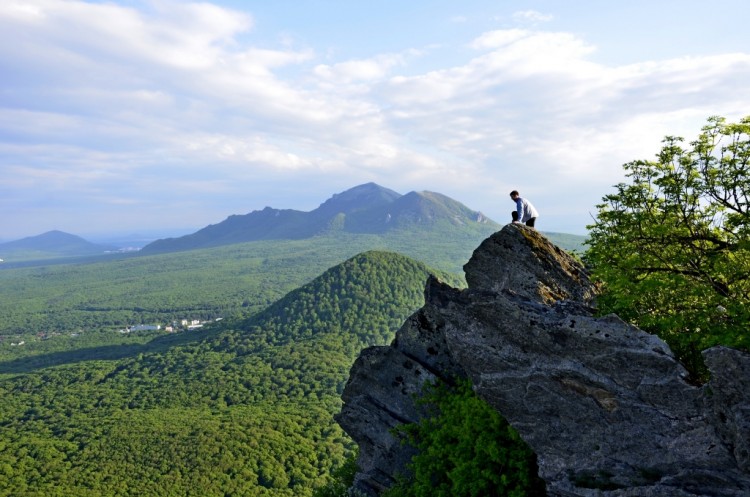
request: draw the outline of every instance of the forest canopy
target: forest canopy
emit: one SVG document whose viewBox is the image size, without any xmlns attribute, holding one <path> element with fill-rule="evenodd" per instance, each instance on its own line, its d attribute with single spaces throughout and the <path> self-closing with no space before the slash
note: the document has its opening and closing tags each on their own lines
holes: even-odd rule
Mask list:
<svg viewBox="0 0 750 497">
<path fill-rule="evenodd" d="M 392 252 L 365 252 L 335 266 L 258 313 L 243 319 L 227 319 L 197 331 L 160 336 L 146 343 L 112 344 L 72 351 L 54 352 L 0 364 L 0 497 L 123 497 L 135 495 L 220 497 L 227 495 L 308 497 L 331 480 L 329 474 L 345 466 L 353 452 L 353 444 L 332 417 L 341 407 L 340 396 L 351 366 L 362 347 L 387 344 L 400 324 L 423 303 L 424 283 L 430 274 L 442 275 L 445 280 L 458 285 L 459 277 L 430 269 L 424 264 Z"/>
</svg>

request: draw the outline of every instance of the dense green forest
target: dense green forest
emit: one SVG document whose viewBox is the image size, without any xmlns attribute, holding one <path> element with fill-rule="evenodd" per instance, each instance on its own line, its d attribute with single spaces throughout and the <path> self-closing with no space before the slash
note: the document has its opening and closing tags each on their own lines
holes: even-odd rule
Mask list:
<svg viewBox="0 0 750 497">
<path fill-rule="evenodd" d="M 469 258 L 473 250 L 488 233 L 476 233 L 467 238 L 430 237 L 428 232 L 415 237 L 404 231 L 383 236 L 340 233 L 303 240 L 281 240 L 252 242 L 213 248 L 148 256 L 125 256 L 25 267 L 0 269 L 0 335 L 14 342 L 14 336 L 25 335 L 27 344 L 38 334 L 75 333 L 117 329 L 139 324 L 166 324 L 177 319 L 204 320 L 250 314 L 264 308 L 288 292 L 308 282 L 328 268 L 366 250 L 392 250 L 413 257 L 439 269 L 461 274 L 461 267 Z M 7 348 L 9 344 L 0 343 L 0 348 Z"/>
<path fill-rule="evenodd" d="M 311 495 L 315 488 L 322 489 L 351 457 L 354 446 L 331 417 L 340 407 L 339 396 L 352 362 L 364 346 L 387 343 L 408 315 L 423 303 L 423 286 L 429 271 L 456 286 L 464 285 L 461 268 L 485 234 L 451 238 L 401 232 L 380 236 L 339 233 L 303 240 L 251 242 L 199 250 L 146 256 L 114 256 L 51 261 L 0 270 L 0 394 L 5 399 L 0 409 L 0 496 L 241 495 Z M 177 319 L 210 320 L 202 329 L 166 334 L 162 330 L 116 333 L 118 329 L 135 324 L 164 324 Z M 434 270 L 396 253 L 368 252 L 353 256 L 370 248 L 392 248 L 429 262 Z"/>
<path fill-rule="evenodd" d="M 354 359 L 363 346 L 387 343 L 408 315 L 423 304 L 423 287 L 429 272 L 460 286 L 461 278 L 432 270 L 413 260 L 393 253 L 367 252 L 340 264 L 251 317 L 218 322 L 200 331 L 157 337 L 145 343 L 125 344 L 118 359 L 105 360 L 113 346 L 92 347 L 84 351 L 38 355 L 35 361 L 6 361 L 0 364 L 0 394 L 4 400 L 0 407 L 0 496 L 179 496 L 272 495 L 305 496 L 328 482 L 330 471 L 342 465 L 354 447 L 331 417 L 340 407 L 340 393 Z"/>
<path fill-rule="evenodd" d="M 0 270 L 0 311 L 5 316 L 1 333 L 73 331 L 123 327 L 132 324 L 168 323 L 175 319 L 206 319 L 231 316 L 243 311 L 250 313 L 266 307 L 289 291 L 306 283 L 326 269 L 356 254 L 367 241 L 350 241 L 322 238 L 308 241 L 260 242 L 154 256 L 109 258 L 99 261 L 47 265 Z"/>
</svg>

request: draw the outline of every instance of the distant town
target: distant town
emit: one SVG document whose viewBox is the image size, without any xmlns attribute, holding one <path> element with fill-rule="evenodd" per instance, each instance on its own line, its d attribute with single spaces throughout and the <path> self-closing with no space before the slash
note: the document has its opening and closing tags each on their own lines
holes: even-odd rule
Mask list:
<svg viewBox="0 0 750 497">
<path fill-rule="evenodd" d="M 144 331 L 158 331 L 162 330 L 166 333 L 176 333 L 184 331 L 190 331 L 198 329 L 209 323 L 221 321 L 222 317 L 211 320 L 204 321 L 193 319 L 187 319 L 177 320 L 165 326 L 159 325 L 148 325 L 144 324 L 132 325 L 117 329 L 117 333 L 126 334 Z M 44 340 L 63 335 L 67 335 L 74 338 L 82 334 L 83 331 L 68 333 L 55 332 L 40 332 L 35 334 L 36 340 Z M 21 337 L 17 335 L 0 335 L 0 343 L 7 341 L 13 347 L 26 345 L 26 340 L 14 341 Z"/>
<path fill-rule="evenodd" d="M 190 320 L 185 319 L 178 321 L 174 321 L 169 325 L 164 326 L 163 330 L 167 333 L 173 333 L 185 330 L 194 330 L 202 327 L 211 321 Z M 142 324 L 125 327 L 127 328 L 118 330 L 119 333 L 128 333 L 140 331 L 155 331 L 163 329 L 161 325 L 147 325 Z M 217 318 L 213 321 L 221 321 L 223 318 Z"/>
</svg>

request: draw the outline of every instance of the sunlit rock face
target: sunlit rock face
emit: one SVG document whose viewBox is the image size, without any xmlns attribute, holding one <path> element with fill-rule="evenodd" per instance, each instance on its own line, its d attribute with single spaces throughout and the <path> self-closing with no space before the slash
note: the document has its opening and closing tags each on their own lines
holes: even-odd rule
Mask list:
<svg viewBox="0 0 750 497">
<path fill-rule="evenodd" d="M 459 291 L 430 278 L 425 288 L 425 305 L 405 322 L 390 346 L 367 348 L 355 363 L 343 395 L 344 405 L 336 419 L 361 447 L 355 489 L 368 495 L 376 495 L 393 483 L 396 475 L 404 472 L 414 450 L 400 442 L 391 430 L 400 424 L 418 421 L 423 414 L 415 401 L 424 383 L 459 377 L 470 377 L 476 392 L 512 424 L 538 456 L 539 470 L 550 496 L 624 496 L 640 497 L 749 496 L 750 488 L 750 355 L 720 347 L 704 352 L 712 377 L 708 385 L 696 386 L 686 381 L 687 373 L 663 341 L 620 320 L 617 316 L 593 317 L 595 290 L 584 267 L 533 229 L 513 223 L 485 240 L 464 267 L 469 288 Z"/>
</svg>

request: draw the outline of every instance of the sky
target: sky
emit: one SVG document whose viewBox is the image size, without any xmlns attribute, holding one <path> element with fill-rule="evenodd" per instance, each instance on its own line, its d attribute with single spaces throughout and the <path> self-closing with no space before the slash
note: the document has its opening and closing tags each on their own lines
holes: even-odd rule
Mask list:
<svg viewBox="0 0 750 497">
<path fill-rule="evenodd" d="M 517 189 L 539 210 L 538 230 L 584 235 L 596 213 L 596 205 L 623 179 L 623 163 L 655 157 L 666 135 L 695 139 L 709 116 L 719 115 L 734 123 L 750 113 L 750 3 L 745 0 L 577 0 L 503 1 L 305 0 L 184 2 L 171 0 L 1 0 L 0 5 L 0 242 L 59 230 L 93 239 L 132 233 L 153 233 L 155 237 L 189 233 L 230 216 L 270 207 L 311 211 L 334 194 L 370 181 L 403 194 L 413 191 L 440 192 L 502 223 L 510 220 L 510 190 Z"/>
</svg>

